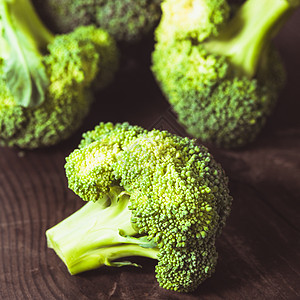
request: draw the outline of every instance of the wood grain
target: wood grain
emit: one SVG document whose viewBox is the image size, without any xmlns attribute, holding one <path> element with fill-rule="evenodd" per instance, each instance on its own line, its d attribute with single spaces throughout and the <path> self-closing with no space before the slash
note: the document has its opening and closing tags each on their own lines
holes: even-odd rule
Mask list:
<svg viewBox="0 0 300 300">
<path fill-rule="evenodd" d="M 138 47 L 128 50 L 128 62 L 119 75 L 114 85 L 99 95 L 88 118 L 80 130 L 70 139 L 54 147 L 32 151 L 21 151 L 16 149 L 0 148 L 0 299 L 168 299 L 300 299 L 300 223 L 299 219 L 300 199 L 300 131 L 299 105 L 300 93 L 300 13 L 298 12 L 286 26 L 275 41 L 282 55 L 288 71 L 288 82 L 276 110 L 261 134 L 253 144 L 236 151 L 221 150 L 208 145 L 217 160 L 222 163 L 230 179 L 230 186 L 234 201 L 231 214 L 222 236 L 218 241 L 219 262 L 215 274 L 205 282 L 193 294 L 179 294 L 159 288 L 154 276 L 154 261 L 136 257 L 136 261 L 144 265 L 143 269 L 128 267 L 118 269 L 104 268 L 75 276 L 69 275 L 64 265 L 51 249 L 46 248 L 45 230 L 52 226 L 79 208 L 83 202 L 68 189 L 64 171 L 64 159 L 78 144 L 82 132 L 94 127 L 100 120 L 118 122 L 126 121 L 149 128 L 155 127 L 184 135 L 184 131 L 177 123 L 174 115 L 156 85 L 148 68 L 150 54 Z"/>
</svg>

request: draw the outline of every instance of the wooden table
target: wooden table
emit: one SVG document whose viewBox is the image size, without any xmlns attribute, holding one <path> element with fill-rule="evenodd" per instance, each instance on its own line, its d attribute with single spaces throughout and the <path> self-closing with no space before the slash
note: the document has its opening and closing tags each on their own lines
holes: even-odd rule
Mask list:
<svg viewBox="0 0 300 300">
<path fill-rule="evenodd" d="M 17 149 L 0 148 L 0 299 L 204 299 L 300 299 L 300 224 L 299 219 L 300 197 L 300 14 L 299 10 L 281 32 L 276 41 L 288 71 L 288 82 L 276 110 L 261 134 L 254 143 L 242 149 L 233 151 L 217 149 L 208 145 L 215 158 L 222 164 L 230 179 L 230 186 L 234 201 L 231 214 L 223 233 L 217 244 L 219 259 L 215 274 L 191 294 L 180 294 L 159 288 L 154 276 L 154 261 L 141 258 L 136 259 L 144 268 L 125 267 L 118 269 L 105 267 L 101 269 L 74 276 L 69 275 L 64 265 L 52 250 L 47 248 L 44 231 L 69 215 L 83 204 L 73 192 L 68 190 L 64 170 L 64 159 L 77 145 L 83 132 L 94 127 L 99 121 L 128 122 L 150 128 L 155 127 L 183 135 L 184 131 L 176 122 L 174 115 L 156 85 L 148 68 L 149 52 L 138 46 L 126 52 L 131 53 L 113 85 L 99 95 L 88 118 L 80 130 L 70 139 L 54 147 L 32 151 L 21 151 Z"/>
</svg>

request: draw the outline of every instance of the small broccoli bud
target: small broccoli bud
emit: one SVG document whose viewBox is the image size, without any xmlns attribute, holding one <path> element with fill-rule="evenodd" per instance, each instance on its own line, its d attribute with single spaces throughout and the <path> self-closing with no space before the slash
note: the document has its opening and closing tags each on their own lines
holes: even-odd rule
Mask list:
<svg viewBox="0 0 300 300">
<path fill-rule="evenodd" d="M 219 32 L 220 26 L 229 19 L 230 8 L 226 1 L 221 0 L 202 1 L 204 0 L 191 0 L 185 1 L 179 0 L 169 0 L 167 1 L 163 1 L 161 5 L 162 9 L 162 15 L 159 26 L 156 28 L 155 33 L 156 40 L 161 42 L 173 40 L 179 40 L 189 38 L 196 41 L 202 41 L 211 36 L 216 36 Z"/>
</svg>

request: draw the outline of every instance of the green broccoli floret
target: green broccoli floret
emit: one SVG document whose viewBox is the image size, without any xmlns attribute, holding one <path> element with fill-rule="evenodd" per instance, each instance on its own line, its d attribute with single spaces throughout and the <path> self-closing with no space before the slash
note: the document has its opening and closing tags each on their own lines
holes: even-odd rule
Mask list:
<svg viewBox="0 0 300 300">
<path fill-rule="evenodd" d="M 55 36 L 44 26 L 34 10 L 29 0 L 0 0 L 0 40 L 1 44 L 0 53 L 0 146 L 17 146 L 23 148 L 34 148 L 52 145 L 68 137 L 77 129 L 88 112 L 92 101 L 92 89 L 102 88 L 110 82 L 118 66 L 118 52 L 115 42 L 107 32 L 92 25 L 79 27 L 73 32 L 68 34 Z"/>
<path fill-rule="evenodd" d="M 197 145 L 194 140 L 177 136 L 167 132 L 154 129 L 150 131 L 125 123 L 119 124 L 101 123 L 94 130 L 86 133 L 78 148 L 67 157 L 65 168 L 69 186 L 72 190 L 88 203 L 69 217 L 48 230 L 46 234 L 49 248 L 53 248 L 66 265 L 70 273 L 74 274 L 107 265 L 112 266 L 135 265 L 137 264 L 119 259 L 130 256 L 142 256 L 158 260 L 156 267 L 156 277 L 161 287 L 172 290 L 184 292 L 192 291 L 214 272 L 217 260 L 215 241 L 222 229 L 229 214 L 232 198 L 229 193 L 228 180 L 223 170 L 204 146 Z"/>
<path fill-rule="evenodd" d="M 156 30 L 156 43 L 152 58 L 153 63 L 152 70 L 163 92 L 178 116 L 178 120 L 192 136 L 199 138 L 203 141 L 214 143 L 218 146 L 227 148 L 241 146 L 253 141 L 262 128 L 275 105 L 279 94 L 285 82 L 285 72 L 278 54 L 272 44 L 272 39 L 294 10 L 300 5 L 300 1 L 277 0 L 273 1 L 265 0 L 248 0 L 236 10 L 236 2 L 231 8 L 232 3 L 221 0 L 210 1 L 202 0 L 166 0 L 162 5 L 163 12 L 160 24 Z M 180 8 L 185 7 L 186 12 Z"/>
<path fill-rule="evenodd" d="M 127 42 L 135 42 L 140 40 L 150 32 L 157 24 L 161 15 L 160 5 L 163 0 L 141 0 L 137 1 L 131 0 L 114 1 L 102 0 L 91 1 L 73 0 L 33 0 L 40 14 L 47 20 L 50 27 L 55 31 L 61 33 L 65 33 L 75 29 L 77 26 L 82 25 L 94 24 L 108 31 L 117 41 Z"/>
</svg>

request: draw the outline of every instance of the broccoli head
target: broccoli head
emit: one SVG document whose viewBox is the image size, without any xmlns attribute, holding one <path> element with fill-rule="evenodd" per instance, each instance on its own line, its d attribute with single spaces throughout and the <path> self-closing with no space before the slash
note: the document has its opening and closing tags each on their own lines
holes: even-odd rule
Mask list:
<svg viewBox="0 0 300 300">
<path fill-rule="evenodd" d="M 140 40 L 152 30 L 157 24 L 161 14 L 160 5 L 163 0 L 141 0 L 137 1 L 131 0 L 114 1 L 102 0 L 91 1 L 73 0 L 33 0 L 40 14 L 47 20 L 50 27 L 55 31 L 61 33 L 65 33 L 74 30 L 77 26 L 93 24 L 106 30 L 118 41 L 127 42 L 134 42 Z"/>
<path fill-rule="evenodd" d="M 254 140 L 274 108 L 279 94 L 285 82 L 285 72 L 279 56 L 272 44 L 272 39 L 294 10 L 300 5 L 299 1 L 277 0 L 271 2 L 267 0 L 248 0 L 237 8 L 238 4 L 234 1 L 217 0 L 213 1 L 199 0 L 166 0 L 162 5 L 162 16 L 161 21 L 155 33 L 156 41 L 155 49 L 152 56 L 152 70 L 163 92 L 178 116 L 178 120 L 192 136 L 199 138 L 203 141 L 214 143 L 218 146 L 227 148 L 242 146 Z M 187 9 L 184 14 L 182 8 Z"/>
<path fill-rule="evenodd" d="M 78 27 L 75 31 L 68 34 L 53 36 L 42 23 L 34 10 L 30 1 L 26 0 L 15 1 L 0 0 L 0 39 L 1 43 L 0 56 L 0 146 L 17 146 L 23 148 L 34 148 L 52 145 L 68 137 L 77 129 L 88 112 L 93 99 L 92 90 L 103 88 L 111 81 L 118 65 L 118 52 L 115 42 L 107 32 L 92 25 Z"/>
<path fill-rule="evenodd" d="M 194 290 L 199 284 L 213 273 L 218 259 L 214 241 L 219 235 L 229 214 L 232 198 L 229 193 L 228 180 L 223 170 L 204 146 L 199 145 L 193 140 L 177 136 L 165 131 L 154 129 L 150 131 L 124 123 L 120 124 L 100 123 L 95 129 L 84 134 L 78 149 L 74 150 L 66 159 L 65 169 L 69 187 L 87 203 L 79 210 L 46 232 L 49 247 L 54 249 L 66 265 L 70 273 L 74 274 L 107 265 L 112 266 L 135 265 L 134 263 L 119 259 L 130 256 L 143 256 L 158 260 L 156 267 L 156 277 L 160 286 L 172 290 L 186 292 Z"/>
</svg>

